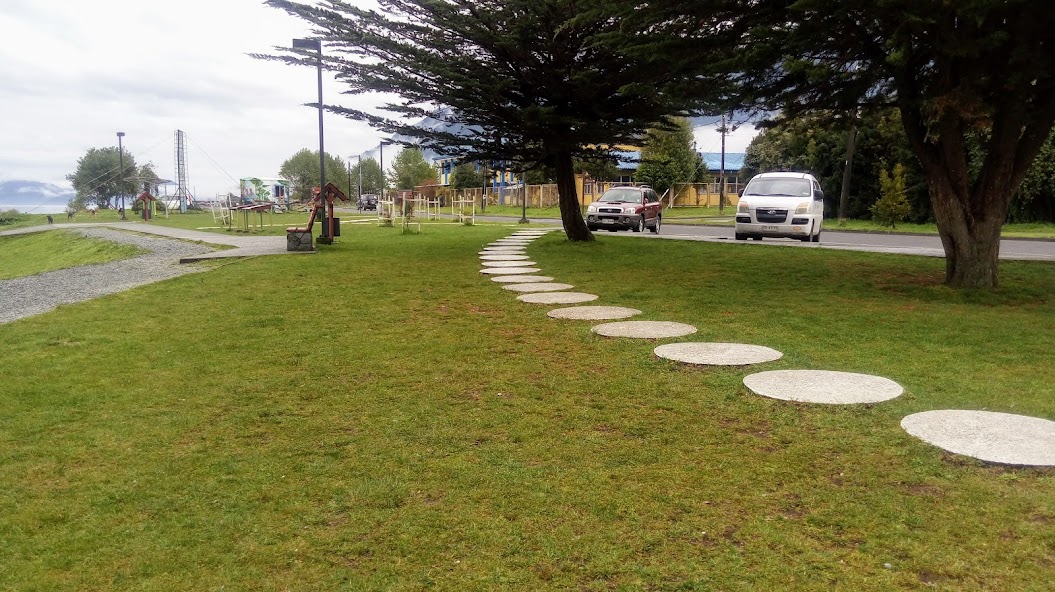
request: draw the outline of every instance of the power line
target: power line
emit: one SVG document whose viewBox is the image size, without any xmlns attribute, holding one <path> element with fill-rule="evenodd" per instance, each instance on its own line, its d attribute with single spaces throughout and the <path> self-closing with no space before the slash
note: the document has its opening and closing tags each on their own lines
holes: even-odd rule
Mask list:
<svg viewBox="0 0 1055 592">
<path fill-rule="evenodd" d="M 225 175 L 233 182 L 237 183 L 239 179 L 237 179 L 230 174 L 211 157 L 202 147 L 198 145 L 188 136 L 186 136 L 189 142 L 197 149 L 219 170 Z"/>
</svg>

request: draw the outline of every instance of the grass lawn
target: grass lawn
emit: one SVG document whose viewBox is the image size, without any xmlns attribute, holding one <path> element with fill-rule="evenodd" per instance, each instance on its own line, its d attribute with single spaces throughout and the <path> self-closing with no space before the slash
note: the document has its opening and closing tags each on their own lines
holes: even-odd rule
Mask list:
<svg viewBox="0 0 1055 592">
<path fill-rule="evenodd" d="M 786 357 L 758 369 L 805 368 L 874 373 L 898 381 L 908 392 L 887 404 L 845 407 L 796 404 L 751 396 L 741 384 L 748 369 L 697 369 L 656 359 L 653 342 L 597 338 L 587 322 L 549 320 L 546 306 L 526 305 L 479 274 L 478 249 L 510 228 L 448 225 L 411 235 L 373 226 L 349 227 L 336 245 L 308 257 L 258 257 L 0 326 L 7 375 L 0 396 L 0 589 L 467 590 L 1049 589 L 1055 572 L 1055 470 L 997 467 L 944 453 L 905 434 L 897 424 L 907 413 L 942 408 L 986 409 L 1055 418 L 1050 354 L 1055 348 L 1055 265 L 1004 261 L 1001 290 L 956 292 L 942 286 L 942 260 L 808 249 L 783 249 L 600 236 L 593 244 L 569 244 L 554 233 L 531 245 L 528 252 L 547 274 L 602 296 L 598 304 L 629 305 L 646 311 L 640 318 L 689 322 L 701 329 L 691 340 L 748 342 L 779 348 Z"/>
<path fill-rule="evenodd" d="M 16 278 L 83 265 L 108 262 L 133 257 L 146 252 L 131 245 L 121 245 L 57 230 L 22 235 L 0 236 L 0 280 Z"/>
</svg>

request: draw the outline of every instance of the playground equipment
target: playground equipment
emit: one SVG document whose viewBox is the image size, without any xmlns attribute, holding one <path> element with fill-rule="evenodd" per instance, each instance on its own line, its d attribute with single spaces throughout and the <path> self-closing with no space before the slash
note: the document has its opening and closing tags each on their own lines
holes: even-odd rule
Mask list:
<svg viewBox="0 0 1055 592">
<path fill-rule="evenodd" d="M 451 202 L 452 212 L 452 216 L 456 222 L 460 222 L 464 224 L 475 225 L 475 206 L 476 200 L 472 196 L 468 196 L 465 191 L 457 191 L 452 196 Z"/>
<path fill-rule="evenodd" d="M 135 198 L 134 203 L 138 203 L 141 211 L 141 215 L 144 221 L 148 221 L 156 216 L 156 205 L 157 199 L 147 191 L 144 191 Z"/>
<path fill-rule="evenodd" d="M 334 217 L 334 204 L 335 200 L 347 201 L 348 197 L 336 186 L 332 183 L 327 183 L 322 192 L 316 194 L 313 200 L 313 205 L 307 226 L 287 228 L 287 251 L 309 251 L 314 250 L 311 241 L 311 233 L 314 222 L 317 218 L 321 218 L 323 230 L 318 239 L 319 244 L 332 244 L 333 237 L 340 236 L 340 220 Z"/>
</svg>

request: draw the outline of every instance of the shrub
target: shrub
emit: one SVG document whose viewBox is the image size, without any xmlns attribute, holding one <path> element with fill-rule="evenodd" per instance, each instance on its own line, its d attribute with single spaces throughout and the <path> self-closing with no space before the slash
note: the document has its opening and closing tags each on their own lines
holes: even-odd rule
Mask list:
<svg viewBox="0 0 1055 592">
<path fill-rule="evenodd" d="M 911 211 L 911 205 L 907 199 L 906 184 L 906 177 L 904 168 L 900 163 L 895 165 L 891 173 L 888 173 L 886 169 L 881 169 L 879 176 L 881 191 L 881 196 L 870 208 L 874 220 L 881 225 L 896 228 L 896 223 L 906 220 Z"/>
</svg>

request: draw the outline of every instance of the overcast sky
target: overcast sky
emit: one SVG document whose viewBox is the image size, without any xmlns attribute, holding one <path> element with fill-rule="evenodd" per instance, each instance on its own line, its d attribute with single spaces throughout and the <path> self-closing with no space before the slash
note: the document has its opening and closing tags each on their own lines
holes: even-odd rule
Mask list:
<svg viewBox="0 0 1055 592">
<path fill-rule="evenodd" d="M 304 22 L 254 0 L 97 0 L 82 3 L 65 0 L 2 0 L 0 11 L 0 136 L 0 180 L 26 179 L 68 186 L 64 176 L 75 171 L 77 159 L 92 147 L 117 146 L 117 131 L 125 131 L 124 146 L 140 163 L 153 162 L 160 177 L 174 179 L 174 131 L 181 128 L 188 138 L 187 159 L 191 191 L 205 198 L 237 187 L 239 176 L 274 177 L 283 161 L 301 148 L 318 149 L 317 111 L 302 104 L 316 100 L 316 70 L 256 60 L 246 54 L 271 52 L 273 46 L 289 46 L 293 38 L 310 35 Z M 327 152 L 345 157 L 375 156 L 380 134 L 363 124 L 326 113 L 325 142 Z M 370 98 L 339 96 L 340 86 L 324 73 L 324 101 L 367 108 Z M 727 151 L 742 152 L 755 134 L 751 126 L 744 126 L 727 138 Z M 711 125 L 696 129 L 699 150 L 719 151 L 720 138 Z"/>
</svg>

